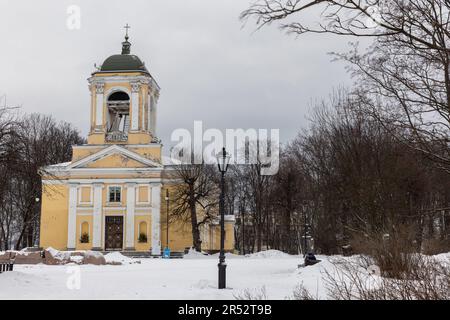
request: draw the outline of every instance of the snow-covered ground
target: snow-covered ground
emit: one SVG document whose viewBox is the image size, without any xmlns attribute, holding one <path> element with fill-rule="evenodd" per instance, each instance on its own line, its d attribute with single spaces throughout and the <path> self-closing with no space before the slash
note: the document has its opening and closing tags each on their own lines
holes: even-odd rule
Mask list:
<svg viewBox="0 0 450 320">
<path fill-rule="evenodd" d="M 317 256 L 323 261 L 315 266 L 305 267 L 298 267 L 303 261 L 302 256 L 291 256 L 278 251 L 271 250 L 242 257 L 227 253 L 227 290 L 217 290 L 217 271 L 218 255 L 208 256 L 194 252 L 189 253 L 184 259 L 131 259 L 123 256 L 119 253 L 112 253 L 105 256 L 108 265 L 78 265 L 74 263 L 56 266 L 40 264 L 36 265 L 15 265 L 15 271 L 0 274 L 0 300 L 11 299 L 141 299 L 169 300 L 234 299 L 238 297 L 248 297 L 244 292 L 251 292 L 253 297 L 261 296 L 261 292 L 265 291 L 264 299 L 291 299 L 296 286 L 303 285 L 315 299 L 327 299 L 327 293 L 323 278 L 325 271 L 334 272 L 335 266 L 332 262 L 343 257 Z M 450 261 L 450 253 L 434 256 L 439 261 Z M 357 259 L 356 256 L 344 259 Z M 361 270 L 366 275 L 366 269 Z"/>
<path fill-rule="evenodd" d="M 116 254 L 106 258 L 110 260 L 122 260 L 123 265 L 106 265 L 102 266 L 69 264 L 64 266 L 34 265 L 16 265 L 14 271 L 0 274 L 0 300 L 7 299 L 161 299 L 165 300 L 204 299 L 234 299 L 248 289 L 259 294 L 264 286 L 267 299 L 285 299 L 291 297 L 295 287 L 302 283 L 316 296 L 324 297 L 325 293 L 321 285 L 321 270 L 328 265 L 326 257 L 319 257 L 325 260 L 321 264 L 306 268 L 297 268 L 303 259 L 299 256 L 292 256 L 276 251 L 255 254 L 245 257 L 227 254 L 227 290 L 217 290 L 217 271 L 218 255 L 207 256 L 197 253 L 190 253 L 183 259 L 148 259 L 132 260 Z"/>
</svg>

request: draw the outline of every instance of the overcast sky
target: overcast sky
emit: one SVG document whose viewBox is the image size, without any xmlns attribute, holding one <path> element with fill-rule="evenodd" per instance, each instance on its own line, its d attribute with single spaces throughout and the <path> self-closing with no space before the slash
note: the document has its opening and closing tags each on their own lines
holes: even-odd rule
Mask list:
<svg viewBox="0 0 450 320">
<path fill-rule="evenodd" d="M 300 129 L 306 126 L 306 116 L 312 102 L 328 97 L 334 88 L 351 83 L 342 63 L 331 62 L 332 58 L 327 53 L 333 51 L 344 51 L 348 48 L 347 39 L 330 36 L 309 35 L 300 37 L 288 36 L 272 25 L 256 32 L 253 22 L 243 27 L 237 16 L 249 5 L 249 0 L 94 0 L 78 1 L 44 0 L 34 1 L 0 0 L 0 33 L 1 49 L 0 70 L 0 95 L 7 94 L 8 104 L 21 104 L 24 112 L 38 112 L 53 115 L 56 119 L 71 122 L 85 135 L 88 131 L 90 102 L 87 79 L 94 70 L 94 63 L 100 64 L 110 55 L 120 53 L 126 23 L 130 24 L 131 53 L 139 56 L 162 88 L 158 114 L 159 135 L 167 147 L 171 145 L 170 134 L 176 127 L 192 130 L 194 120 L 202 120 L 206 128 L 255 128 L 280 129 L 282 143 L 293 138 Z M 69 5 L 78 5 L 81 10 L 81 29 L 69 30 L 66 24 L 68 16 L 66 12 Z"/>
</svg>

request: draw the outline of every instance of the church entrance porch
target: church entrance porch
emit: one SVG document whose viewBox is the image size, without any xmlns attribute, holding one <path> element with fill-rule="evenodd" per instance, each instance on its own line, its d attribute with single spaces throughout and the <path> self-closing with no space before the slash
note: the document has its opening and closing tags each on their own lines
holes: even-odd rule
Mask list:
<svg viewBox="0 0 450 320">
<path fill-rule="evenodd" d="M 119 251 L 123 250 L 123 216 L 106 216 L 105 219 L 105 251 Z"/>
</svg>

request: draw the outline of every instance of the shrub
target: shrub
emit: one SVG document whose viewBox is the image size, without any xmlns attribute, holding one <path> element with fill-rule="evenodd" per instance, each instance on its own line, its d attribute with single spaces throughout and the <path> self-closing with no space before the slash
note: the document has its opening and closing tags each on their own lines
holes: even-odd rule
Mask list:
<svg viewBox="0 0 450 320">
<path fill-rule="evenodd" d="M 367 260 L 353 257 L 352 259 L 339 259 L 333 262 L 335 267 L 334 271 L 326 271 L 324 279 L 328 293 L 329 298 L 339 300 L 446 300 L 450 299 L 450 265 L 448 262 L 440 261 L 432 257 L 426 256 L 419 254 L 411 254 L 407 261 L 408 265 L 401 278 L 394 278 L 384 277 L 370 271 L 367 267 Z"/>
<path fill-rule="evenodd" d="M 89 234 L 87 233 L 83 233 L 80 238 L 80 243 L 89 243 Z"/>
<path fill-rule="evenodd" d="M 138 238 L 138 242 L 141 243 L 147 243 L 148 239 L 147 240 L 147 235 L 144 233 L 140 233 Z"/>
</svg>

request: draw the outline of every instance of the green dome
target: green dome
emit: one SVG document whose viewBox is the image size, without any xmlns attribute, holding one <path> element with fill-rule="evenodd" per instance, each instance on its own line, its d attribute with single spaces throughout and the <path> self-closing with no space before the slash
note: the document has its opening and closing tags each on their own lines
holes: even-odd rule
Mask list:
<svg viewBox="0 0 450 320">
<path fill-rule="evenodd" d="M 130 71 L 136 71 L 148 73 L 148 71 L 145 66 L 143 62 L 136 55 L 126 54 L 117 54 L 109 57 L 105 60 L 100 69 L 100 72 L 112 72 L 117 71 L 121 72 Z"/>
</svg>

